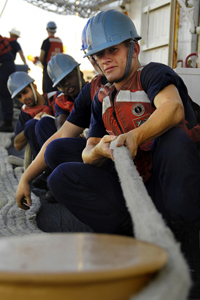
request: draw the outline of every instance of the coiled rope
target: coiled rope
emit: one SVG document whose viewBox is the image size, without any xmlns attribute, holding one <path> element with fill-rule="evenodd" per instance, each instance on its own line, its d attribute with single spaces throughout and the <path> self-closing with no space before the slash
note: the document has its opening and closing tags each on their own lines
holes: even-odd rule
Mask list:
<svg viewBox="0 0 200 300">
<path fill-rule="evenodd" d="M 118 173 L 121 185 L 128 209 L 131 215 L 134 226 L 135 237 L 140 240 L 141 240 L 153 243 L 165 249 L 168 253 L 168 261 L 165 267 L 161 270 L 150 284 L 135 296 L 130 299 L 133 300 L 178 300 L 176 299 L 186 300 L 188 295 L 191 284 L 191 281 L 188 266 L 180 250 L 180 245 L 176 241 L 170 229 L 166 225 L 160 213 L 156 209 L 151 199 L 148 194 L 141 178 L 134 164 L 129 151 L 126 147 L 116 147 L 116 142 L 113 141 L 110 147 L 113 151 L 115 166 Z"/>
<path fill-rule="evenodd" d="M 16 167 L 13 171 L 13 166 L 9 162 L 7 149 L 11 144 L 11 139 L 15 133 L 0 133 L 0 237 L 9 236 L 21 236 L 26 234 L 39 233 L 43 232 L 37 227 L 36 220 L 36 215 L 40 208 L 40 202 L 37 196 L 32 193 L 31 196 L 33 204 L 29 211 L 24 211 L 18 208 L 16 201 L 15 195 L 19 181 L 21 176 L 24 171 L 24 167 Z"/>
</svg>

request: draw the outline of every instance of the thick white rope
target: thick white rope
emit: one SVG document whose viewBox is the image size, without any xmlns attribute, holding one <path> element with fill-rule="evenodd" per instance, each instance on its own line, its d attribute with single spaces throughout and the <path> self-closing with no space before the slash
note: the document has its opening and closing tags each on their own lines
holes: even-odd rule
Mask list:
<svg viewBox="0 0 200 300">
<path fill-rule="evenodd" d="M 160 213 L 156 209 L 151 199 L 148 194 L 141 178 L 134 164 L 129 151 L 126 147 L 116 147 L 115 140 L 111 144 L 111 148 L 113 151 L 115 166 L 118 173 L 121 185 L 128 209 L 131 215 L 134 226 L 134 232 L 137 239 L 153 243 L 165 249 L 168 253 L 168 261 L 165 267 L 161 270 L 150 284 L 135 296 L 131 297 L 131 300 L 178 300 L 176 299 L 186 300 L 191 286 L 191 281 L 188 266 L 180 250 L 180 244 L 176 242 L 172 232 L 166 225 Z"/>
<path fill-rule="evenodd" d="M 178 300 L 176 299 L 186 300 L 191 283 L 188 267 L 180 250 L 180 246 L 176 241 L 170 229 L 166 226 L 162 217 L 155 208 L 138 173 L 130 156 L 128 149 L 124 147 L 116 147 L 115 142 L 111 142 L 111 147 L 114 151 L 114 156 L 116 168 L 120 179 L 122 188 L 126 202 L 134 224 L 135 238 L 153 243 L 165 249 L 168 253 L 168 261 L 165 267 L 161 270 L 150 284 L 135 296 L 131 297 L 131 300 Z M 0 237 L 7 236 L 21 236 L 27 234 L 42 233 L 38 228 L 36 222 L 36 215 L 40 208 L 40 200 L 32 193 L 31 195 L 33 204 L 29 211 L 23 211 L 17 207 L 15 196 L 16 190 L 21 176 L 24 170 L 21 166 L 14 169 L 11 164 L 7 162 L 8 154 L 6 148 L 10 146 L 11 142 L 10 140 L 13 134 L 5 133 L 0 133 Z"/>
<path fill-rule="evenodd" d="M 37 213 L 39 210 L 41 205 L 39 199 L 36 195 L 32 193 L 31 196 L 33 204 L 28 211 L 24 211 L 20 209 L 17 205 L 15 195 L 20 178 L 24 170 L 24 167 L 18 167 L 13 170 L 11 163 L 9 163 L 7 148 L 11 145 L 11 139 L 14 134 L 12 133 L 0 133 L 0 237 L 7 236 L 21 236 L 26 234 L 39 233 L 43 232 L 37 227 L 36 218 Z"/>
</svg>

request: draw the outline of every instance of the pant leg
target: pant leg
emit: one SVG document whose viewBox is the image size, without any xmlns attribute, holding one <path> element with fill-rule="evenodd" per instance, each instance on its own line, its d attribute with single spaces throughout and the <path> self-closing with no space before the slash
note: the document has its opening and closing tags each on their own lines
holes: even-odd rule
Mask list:
<svg viewBox="0 0 200 300">
<path fill-rule="evenodd" d="M 45 161 L 52 170 L 56 168 L 58 165 L 67 162 L 82 162 L 82 152 L 86 145 L 86 139 L 82 138 L 58 138 L 60 139 L 53 140 L 47 147 L 45 153 Z"/>
<path fill-rule="evenodd" d="M 0 65 L 0 93 L 1 113 L 1 119 L 5 122 L 12 122 L 13 118 L 13 100 L 11 97 L 11 95 L 7 87 L 7 83 L 9 75 L 15 72 L 15 66 L 13 61 L 6 61 L 1 64 Z"/>
<path fill-rule="evenodd" d="M 200 294 L 200 214 L 200 160 L 198 152 L 195 145 L 187 135 L 180 129 L 174 128 L 157 139 L 155 141 L 152 148 L 153 158 L 153 175 L 149 183 L 147 183 L 147 188 L 153 200 L 157 207 L 164 216 L 175 237 L 180 244 L 182 253 L 187 261 L 191 273 L 192 283 L 192 287 L 189 298 L 193 299 L 197 299 Z"/>
<path fill-rule="evenodd" d="M 33 154 L 34 159 L 40 150 L 40 147 L 37 141 L 37 138 L 35 132 L 35 127 L 38 121 L 39 120 L 34 119 L 30 119 L 32 120 L 27 121 L 24 128 L 24 134 L 31 148 Z"/>
<path fill-rule="evenodd" d="M 1 119 L 5 122 L 12 122 L 13 118 L 13 99 L 12 99 L 9 97 L 4 97 L 1 95 L 0 95 L 1 111 Z"/>
<path fill-rule="evenodd" d="M 198 152 L 195 145 L 185 132 L 178 128 L 173 128 L 155 140 L 152 149 L 153 175 L 149 182 L 146 185 L 150 195 L 159 211 L 160 211 L 169 222 L 172 220 L 179 221 L 183 221 L 187 223 L 193 222 L 200 219 L 200 160 Z"/>
<path fill-rule="evenodd" d="M 41 148 L 44 143 L 57 131 L 55 124 L 55 119 L 50 117 L 42 117 L 36 124 L 35 129 L 35 133 L 37 140 L 37 142 L 40 148 Z"/>
<path fill-rule="evenodd" d="M 130 216 L 127 209 L 117 174 L 111 161 L 109 161 L 109 165 L 104 169 L 93 166 L 92 165 L 79 162 L 64 163 L 58 166 L 51 174 L 48 178 L 48 185 L 52 193 L 58 202 L 65 206 L 79 219 L 84 223 L 90 226 L 94 232 L 109 233 L 115 233 L 126 234 L 126 232 L 120 232 L 120 227 Z M 126 231 L 132 231 L 132 222 L 130 222 Z"/>
</svg>

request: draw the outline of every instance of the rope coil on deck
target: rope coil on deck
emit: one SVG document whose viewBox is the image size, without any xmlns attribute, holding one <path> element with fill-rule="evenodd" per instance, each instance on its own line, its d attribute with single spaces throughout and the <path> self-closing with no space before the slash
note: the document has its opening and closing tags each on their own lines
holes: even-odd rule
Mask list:
<svg viewBox="0 0 200 300">
<path fill-rule="evenodd" d="M 37 196 L 32 193 L 31 196 L 33 203 L 32 207 L 26 212 L 18 208 L 16 201 L 15 195 L 19 181 L 21 176 L 24 171 L 24 167 L 16 167 L 13 171 L 13 166 L 9 162 L 7 149 L 11 144 L 11 139 L 15 133 L 0 133 L 0 237 L 9 236 L 21 236 L 26 234 L 37 233 L 43 232 L 37 227 L 36 220 L 36 215 L 40 208 L 40 202 Z"/>
<path fill-rule="evenodd" d="M 180 246 L 176 241 L 170 229 L 166 225 L 160 213 L 156 209 L 151 199 L 148 194 L 141 178 L 134 164 L 129 151 L 126 147 L 116 147 L 116 141 L 113 141 L 110 147 L 113 151 L 115 166 L 119 176 L 121 185 L 128 209 L 132 218 L 134 225 L 135 238 L 145 241 L 153 243 L 165 249 L 168 253 L 168 261 L 165 267 L 162 269 L 151 283 L 137 295 L 131 298 L 131 300 L 169 300 L 175 300 L 179 299 L 186 300 L 188 295 L 191 284 L 191 281 L 188 266 L 180 250 Z"/>
</svg>

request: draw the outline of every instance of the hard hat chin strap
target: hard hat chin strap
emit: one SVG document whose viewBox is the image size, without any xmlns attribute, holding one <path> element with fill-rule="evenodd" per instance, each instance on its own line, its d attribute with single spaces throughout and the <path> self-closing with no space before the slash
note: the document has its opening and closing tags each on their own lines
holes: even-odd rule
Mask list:
<svg viewBox="0 0 200 300">
<path fill-rule="evenodd" d="M 131 68 L 131 64 L 134 51 L 134 48 L 135 42 L 136 41 L 132 40 L 130 41 L 130 45 L 128 53 L 126 66 L 124 74 L 120 79 L 113 81 L 116 83 L 123 81 L 127 76 L 129 73 Z"/>
<path fill-rule="evenodd" d="M 32 83 L 30 83 L 30 86 L 32 90 L 35 100 L 35 104 L 37 104 L 37 96 L 34 88 Z"/>
<path fill-rule="evenodd" d="M 81 73 L 79 67 L 80 66 L 77 66 L 77 70 L 79 83 L 79 88 L 81 92 L 82 89 L 82 82 Z"/>
<path fill-rule="evenodd" d="M 92 54 L 91 57 L 94 62 L 103 75 L 105 76 L 101 68 L 93 56 Z"/>
</svg>

